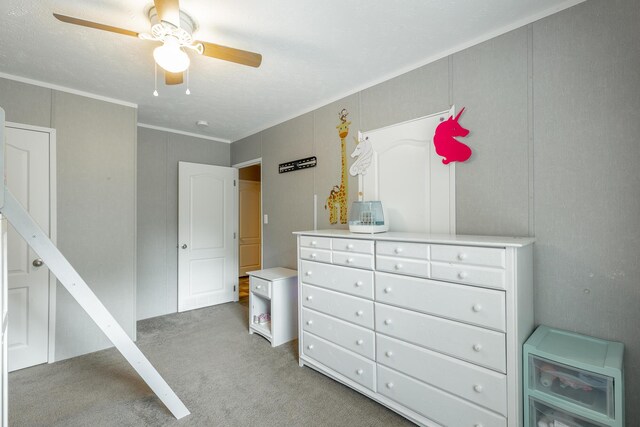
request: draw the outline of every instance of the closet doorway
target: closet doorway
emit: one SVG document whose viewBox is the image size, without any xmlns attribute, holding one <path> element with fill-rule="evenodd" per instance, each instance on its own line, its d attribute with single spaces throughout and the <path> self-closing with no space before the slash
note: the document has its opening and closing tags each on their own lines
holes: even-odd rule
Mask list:
<svg viewBox="0 0 640 427">
<path fill-rule="evenodd" d="M 249 286 L 247 272 L 262 269 L 262 194 L 261 163 L 260 159 L 233 166 L 238 167 L 239 175 L 238 195 L 239 205 L 238 251 L 239 301 L 244 302 L 249 296 Z"/>
</svg>

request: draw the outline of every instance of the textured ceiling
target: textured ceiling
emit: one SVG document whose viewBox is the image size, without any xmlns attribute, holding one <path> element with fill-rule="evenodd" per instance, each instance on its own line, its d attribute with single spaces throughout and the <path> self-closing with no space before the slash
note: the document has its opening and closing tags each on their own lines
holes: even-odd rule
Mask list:
<svg viewBox="0 0 640 427">
<path fill-rule="evenodd" d="M 436 58 L 580 2 L 581 0 L 330 0 L 244 0 L 180 0 L 181 8 L 195 18 L 199 25 L 197 39 L 261 53 L 263 57 L 262 66 L 257 69 L 191 54 L 190 95 L 184 95 L 185 86 L 167 87 L 159 80 L 159 97 L 153 97 L 154 71 L 152 53 L 155 43 L 97 30 L 62 23 L 52 18 L 55 12 L 141 32 L 148 32 L 150 26 L 144 12 L 153 1 L 139 0 L 1 0 L 0 5 L 0 72 L 139 104 L 138 122 L 233 141 L 414 68 Z M 208 120 L 210 127 L 202 130 L 194 124 L 198 120 Z"/>
</svg>

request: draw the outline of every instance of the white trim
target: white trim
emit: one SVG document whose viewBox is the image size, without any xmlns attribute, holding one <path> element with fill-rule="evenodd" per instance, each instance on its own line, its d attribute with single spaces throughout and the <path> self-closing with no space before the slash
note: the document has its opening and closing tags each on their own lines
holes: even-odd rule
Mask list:
<svg viewBox="0 0 640 427">
<path fill-rule="evenodd" d="M 117 99 L 84 91 L 42 81 L 0 72 L 0 78 L 16 81 L 42 87 L 69 93 L 95 99 L 107 102 L 138 109 L 138 104 L 131 102 Z"/>
<path fill-rule="evenodd" d="M 414 70 L 443 58 L 484 42 L 506 33 L 522 27 L 586 1 L 587 0 L 568 0 L 550 8 L 529 16 L 497 29 L 488 32 L 482 35 L 449 49 L 437 53 L 410 65 L 403 67 L 381 77 L 360 85 L 353 89 L 338 96 L 332 96 L 309 107 L 306 107 L 293 114 L 284 116 L 283 118 L 271 121 L 266 125 L 247 133 L 243 133 L 240 137 L 235 138 L 232 142 L 237 141 L 292 119 L 316 110 L 337 101 Z"/>
<path fill-rule="evenodd" d="M 137 125 L 139 127 L 168 132 L 178 134 L 199 138 L 219 142 L 226 143 L 230 144 L 232 140 L 209 136 L 196 133 L 178 130 L 159 126 L 142 123 L 138 122 Z"/>
<path fill-rule="evenodd" d="M 240 169 L 246 167 L 262 163 L 262 159 L 261 157 L 259 158 L 250 160 L 242 162 L 232 165 L 232 167 Z M 262 168 L 261 170 L 261 180 L 262 178 Z"/>
<path fill-rule="evenodd" d="M 49 236 L 50 240 L 57 246 L 57 152 L 56 129 L 11 122 L 5 122 L 5 127 L 45 133 L 49 133 Z M 56 313 L 57 279 L 50 270 L 49 272 L 49 302 L 48 325 L 48 351 L 47 362 L 51 363 L 55 362 L 55 342 L 56 320 Z"/>
</svg>

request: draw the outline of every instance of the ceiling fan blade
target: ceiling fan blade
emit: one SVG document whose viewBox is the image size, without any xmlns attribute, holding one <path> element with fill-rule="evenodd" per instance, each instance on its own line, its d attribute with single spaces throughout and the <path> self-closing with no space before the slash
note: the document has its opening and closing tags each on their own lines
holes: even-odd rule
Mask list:
<svg viewBox="0 0 640 427">
<path fill-rule="evenodd" d="M 202 54 L 207 56 L 232 62 L 253 67 L 259 67 L 262 61 L 262 55 L 257 53 L 237 49 L 211 43 L 199 41 L 194 43 L 201 43 L 204 49 Z"/>
<path fill-rule="evenodd" d="M 184 80 L 183 77 L 184 77 L 184 73 L 180 72 L 181 73 L 173 73 L 166 71 L 165 72 L 165 84 L 168 85 L 175 85 L 182 84 Z"/>
<path fill-rule="evenodd" d="M 162 21 L 168 22 L 173 25 L 179 28 L 180 26 L 180 17 L 179 0 L 154 0 L 154 4 L 158 15 L 158 18 Z"/>
<path fill-rule="evenodd" d="M 63 22 L 81 26 L 88 27 L 111 32 L 134 37 L 138 37 L 139 33 L 132 31 L 120 28 L 107 25 L 85 20 L 80 19 L 55 13 L 53 13 L 54 17 L 59 20 Z"/>
</svg>

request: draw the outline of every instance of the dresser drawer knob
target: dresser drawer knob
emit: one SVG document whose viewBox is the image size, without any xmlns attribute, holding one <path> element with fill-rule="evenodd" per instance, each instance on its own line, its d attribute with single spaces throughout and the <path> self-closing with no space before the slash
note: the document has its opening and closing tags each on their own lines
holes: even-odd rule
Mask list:
<svg viewBox="0 0 640 427">
<path fill-rule="evenodd" d="M 459 279 L 463 279 L 467 278 L 468 274 L 468 273 L 463 271 L 458 273 L 458 277 Z"/>
<path fill-rule="evenodd" d="M 362 375 L 364 371 L 362 370 L 364 369 L 357 369 L 356 372 L 357 375 Z"/>
<path fill-rule="evenodd" d="M 306 271 L 305 274 L 307 276 L 311 276 L 313 274 L 312 271 Z"/>
<path fill-rule="evenodd" d="M 313 240 L 315 241 L 311 241 L 310 244 L 311 246 L 315 246 L 317 245 L 317 241 Z"/>
<path fill-rule="evenodd" d="M 311 295 L 307 296 L 306 299 L 307 301 L 311 301 L 313 298 L 313 296 Z"/>
<path fill-rule="evenodd" d="M 399 270 L 402 269 L 403 265 L 399 263 L 394 266 L 395 270 Z"/>
<path fill-rule="evenodd" d="M 401 254 L 399 253 L 403 252 L 403 248 L 401 247 L 397 247 L 398 248 L 395 248 L 394 252 L 397 254 Z"/>
<path fill-rule="evenodd" d="M 392 289 L 391 287 L 386 287 L 388 288 L 384 288 L 384 293 L 391 293 Z"/>
<path fill-rule="evenodd" d="M 472 306 L 472 310 L 475 312 L 480 312 L 482 309 L 482 305 L 480 304 L 475 304 Z"/>
<path fill-rule="evenodd" d="M 309 320 L 305 323 L 308 325 L 312 325 L 313 323 L 313 321 L 311 320 Z"/>
<path fill-rule="evenodd" d="M 312 350 L 314 348 L 313 344 L 311 344 L 307 346 L 308 351 L 309 350 Z"/>
<path fill-rule="evenodd" d="M 385 354 L 386 357 L 392 357 L 393 353 L 392 351 L 386 351 Z"/>
<path fill-rule="evenodd" d="M 355 314 L 357 315 L 355 316 L 361 317 L 363 315 L 363 311 L 362 310 L 358 310 Z"/>
<path fill-rule="evenodd" d="M 465 253 L 459 253 L 457 257 L 461 261 L 466 259 L 467 258 L 467 254 Z"/>
<path fill-rule="evenodd" d="M 473 425 L 475 426 L 473 427 L 483 427 L 483 425 L 479 423 L 477 423 Z"/>
<path fill-rule="evenodd" d="M 262 287 L 262 285 L 258 285 L 257 284 L 256 289 L 261 289 Z"/>
<path fill-rule="evenodd" d="M 483 387 L 482 386 L 477 384 L 473 386 L 473 390 L 478 393 L 481 393 L 483 391 Z"/>
<path fill-rule="evenodd" d="M 353 249 L 354 247 L 354 245 L 352 244 L 347 244 L 346 248 L 349 249 Z"/>
<path fill-rule="evenodd" d="M 387 382 L 386 385 L 387 388 L 392 389 L 394 386 L 395 385 L 391 382 Z"/>
<path fill-rule="evenodd" d="M 318 256 L 317 255 L 316 253 L 312 253 L 311 255 L 310 253 L 310 258 L 314 259 Z"/>
<path fill-rule="evenodd" d="M 354 262 L 354 259 L 352 258 L 347 258 L 346 261 L 347 264 L 350 264 Z"/>
<path fill-rule="evenodd" d="M 361 287 L 363 284 L 363 282 L 361 281 L 357 281 L 356 283 L 355 281 L 355 286 L 357 287 Z"/>
<path fill-rule="evenodd" d="M 356 341 L 356 343 L 359 347 L 360 346 L 365 342 L 361 339 L 360 339 Z"/>
<path fill-rule="evenodd" d="M 472 347 L 475 352 L 480 352 L 482 348 L 483 347 L 479 344 L 474 344 Z"/>
<path fill-rule="evenodd" d="M 392 322 L 392 320 L 390 319 L 385 319 L 384 322 L 385 325 L 390 325 Z"/>
</svg>

